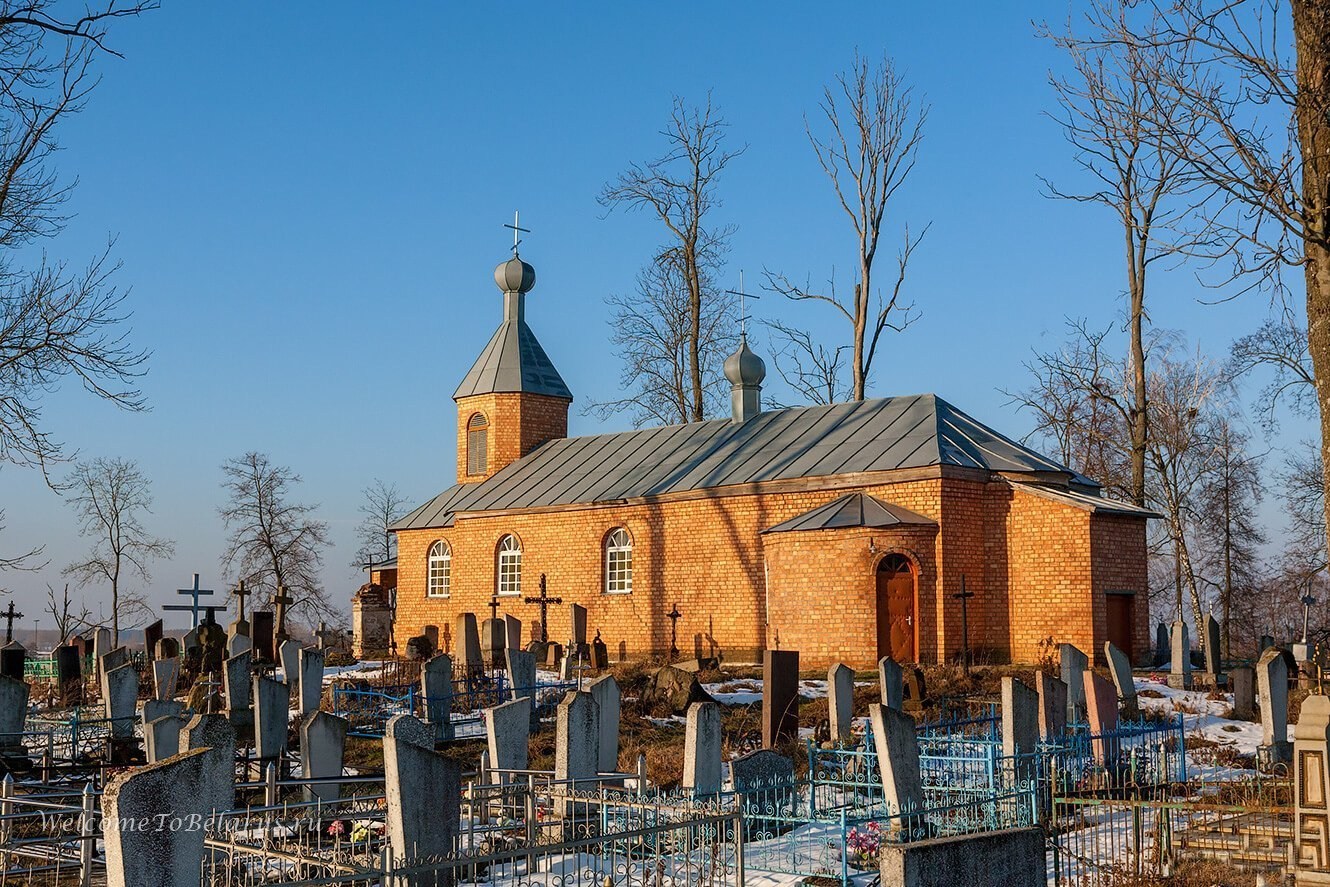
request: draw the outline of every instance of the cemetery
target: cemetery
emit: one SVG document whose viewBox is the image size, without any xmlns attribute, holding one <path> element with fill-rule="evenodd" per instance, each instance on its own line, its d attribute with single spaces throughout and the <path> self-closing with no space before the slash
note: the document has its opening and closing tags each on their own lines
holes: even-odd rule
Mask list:
<svg viewBox="0 0 1330 887">
<path fill-rule="evenodd" d="M 927 670 L 883 658 L 875 671 L 803 669 L 797 650 L 768 650 L 759 666 L 676 660 L 611 665 L 575 637 L 568 646 L 522 640 L 517 619 L 483 645 L 472 613 L 458 618 L 456 649 L 442 653 L 418 637 L 403 658 L 349 660 L 331 632 L 316 633 L 312 645 L 287 637 L 284 614 L 274 614 L 272 636 L 255 637 L 244 617 L 224 628 L 196 582 L 183 609 L 198 623 L 182 638 L 153 637 L 152 649 L 112 648 L 101 631 L 45 658 L 12 655 L 0 684 L 0 867 L 3 883 L 210 884 L 704 884 L 1070 884 L 1200 883 L 1222 868 L 1225 883 L 1314 883 L 1330 876 L 1324 798 L 1330 797 L 1330 698 L 1322 694 L 1319 669 L 1272 643 L 1255 663 L 1230 663 L 1186 649 L 1176 628 L 1151 668 L 1133 668 L 1111 643 L 1095 656 L 1065 643 L 1038 668 L 952 665 Z"/>
</svg>

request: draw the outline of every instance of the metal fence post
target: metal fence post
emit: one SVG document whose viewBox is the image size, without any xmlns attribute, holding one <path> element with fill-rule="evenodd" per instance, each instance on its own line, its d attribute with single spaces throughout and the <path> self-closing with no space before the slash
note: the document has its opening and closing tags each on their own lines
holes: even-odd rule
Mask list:
<svg viewBox="0 0 1330 887">
<path fill-rule="evenodd" d="M 14 809 L 7 799 L 13 797 L 14 787 L 12 774 L 7 773 L 0 785 L 0 817 L 7 817 Z M 0 823 L 0 844 L 8 844 L 11 828 L 8 819 L 2 819 Z"/>
<path fill-rule="evenodd" d="M 277 807 L 278 799 L 277 771 L 275 763 L 269 762 L 265 771 L 265 805 L 269 807 Z"/>
<path fill-rule="evenodd" d="M 85 784 L 82 796 L 82 809 L 80 829 L 82 839 L 80 849 L 80 881 L 81 887 L 90 887 L 92 883 L 92 870 L 95 845 L 95 810 L 96 798 L 93 792 L 91 784 Z"/>
<path fill-rule="evenodd" d="M 840 855 L 841 865 L 840 880 L 842 885 L 849 885 L 848 858 L 848 836 L 846 826 L 846 809 L 842 807 L 839 814 L 840 824 L 840 844 L 842 851 Z"/>
<path fill-rule="evenodd" d="M 735 884 L 739 887 L 743 887 L 745 881 L 743 819 L 742 811 L 735 811 L 732 821 L 734 833 L 736 861 L 735 866 L 736 877 Z"/>
</svg>

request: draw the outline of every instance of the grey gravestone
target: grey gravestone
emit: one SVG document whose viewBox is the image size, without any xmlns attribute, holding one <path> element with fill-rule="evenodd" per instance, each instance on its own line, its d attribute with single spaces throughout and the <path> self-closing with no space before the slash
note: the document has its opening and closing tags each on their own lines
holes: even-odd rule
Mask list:
<svg viewBox="0 0 1330 887">
<path fill-rule="evenodd" d="M 923 805 L 923 791 L 920 769 L 918 744 L 915 721 L 911 716 L 879 704 L 870 705 L 870 715 L 879 770 L 888 811 L 895 813 L 919 811 Z"/>
<path fill-rule="evenodd" d="M 173 699 L 176 694 L 180 667 L 179 659 L 174 657 L 155 659 L 152 663 L 152 669 L 155 699 L 163 700 Z"/>
<path fill-rule="evenodd" d="M 794 778 L 794 762 L 789 758 L 772 751 L 763 749 L 751 752 L 731 761 L 731 782 L 735 791 L 742 794 L 748 791 L 760 792 L 773 786 L 792 785 Z"/>
<path fill-rule="evenodd" d="M 1273 636 L 1267 635 L 1262 635 L 1260 639 L 1259 648 L 1259 652 L 1263 652 L 1267 649 L 1276 645 Z"/>
<path fill-rule="evenodd" d="M 1171 644 L 1168 626 L 1162 622 L 1157 624 L 1155 644 L 1155 658 L 1154 665 L 1159 666 L 1169 662 L 1171 653 Z"/>
<path fill-rule="evenodd" d="M 173 715 L 165 715 L 149 721 L 145 718 L 143 735 L 147 764 L 153 764 L 179 753 L 179 741 L 181 729 L 186 722 L 184 718 Z"/>
<path fill-rule="evenodd" d="M 230 811 L 235 805 L 235 768 L 236 736 L 234 727 L 223 714 L 196 714 L 181 728 L 179 738 L 179 751 L 184 752 L 205 747 L 216 749 L 219 754 L 211 760 L 211 766 L 218 772 L 207 781 L 217 788 L 214 797 L 204 802 L 207 810 Z"/>
<path fill-rule="evenodd" d="M 207 799 L 218 795 L 218 772 L 213 760 L 220 751 L 199 748 L 167 760 L 113 776 L 107 784 L 102 800 L 107 885 L 115 887 L 198 885 L 203 864 L 205 831 L 202 827 L 180 827 L 177 823 L 208 814 Z"/>
<path fill-rule="evenodd" d="M 514 616 L 505 614 L 504 618 L 505 632 L 505 642 L 504 646 L 506 651 L 510 651 L 514 650 L 521 651 L 523 647 L 521 642 L 522 630 L 523 625 L 521 620 Z"/>
<path fill-rule="evenodd" d="M 1102 738 L 1092 740 L 1092 748 L 1097 763 L 1104 766 L 1116 759 L 1117 743 L 1102 736 L 1116 731 L 1118 725 L 1119 707 L 1118 694 L 1114 684 L 1088 669 L 1084 672 L 1083 679 L 1087 704 L 1087 716 L 1091 734 Z"/>
<path fill-rule="evenodd" d="M 453 693 L 452 672 L 452 658 L 446 654 L 439 654 L 422 664 L 423 710 L 426 722 L 430 725 L 435 741 L 445 741 L 452 738 L 451 717 L 451 706 Z"/>
<path fill-rule="evenodd" d="M 1288 700 L 1288 669 L 1281 650 L 1269 647 L 1261 656 L 1256 667 L 1262 726 L 1262 744 L 1258 749 L 1258 762 L 1267 766 L 1290 760 L 1291 751 L 1287 736 Z"/>
<path fill-rule="evenodd" d="M 854 678 L 854 670 L 841 663 L 836 663 L 828 671 L 828 704 L 831 741 L 839 743 L 848 743 L 852 737 Z"/>
<path fill-rule="evenodd" d="M 30 688 L 26 682 L 0 675 L 0 748 L 13 748 L 23 745 L 19 737 L 24 731 L 30 695 Z"/>
<path fill-rule="evenodd" d="M 1035 752 L 1039 737 L 1039 698 L 1036 692 L 1012 676 L 1006 676 L 1001 678 L 1002 722 L 1002 748 L 1004 756 L 1010 757 L 1031 755 Z"/>
<path fill-rule="evenodd" d="M 172 700 L 161 700 L 147 699 L 143 704 L 141 715 L 141 720 L 143 724 L 168 716 L 183 717 L 185 707 L 183 703 Z"/>
<path fill-rule="evenodd" d="M 1172 623 L 1171 636 L 1171 658 L 1170 673 L 1168 677 L 1168 687 L 1175 689 L 1191 689 L 1191 662 L 1188 629 L 1185 622 L 1179 620 Z"/>
<path fill-rule="evenodd" d="M 531 698 L 522 697 L 487 710 L 486 723 L 488 746 L 491 767 L 495 770 L 526 770 L 529 762 L 529 745 L 531 714 Z M 492 782 L 514 782 L 514 777 L 494 773 Z"/>
<path fill-rule="evenodd" d="M 226 647 L 228 657 L 233 657 L 252 650 L 252 641 L 248 635 L 240 634 L 228 636 Z"/>
<path fill-rule="evenodd" d="M 101 666 L 102 657 L 111 652 L 111 633 L 109 629 L 99 628 L 93 632 L 92 656 L 94 665 L 100 670 Z"/>
<path fill-rule="evenodd" d="M 1088 657 L 1072 644 L 1059 644 L 1060 668 L 1061 679 L 1068 689 L 1067 718 L 1069 723 L 1085 723 L 1086 707 L 1082 674 L 1089 666 Z"/>
<path fill-rule="evenodd" d="M 482 658 L 487 667 L 502 667 L 505 661 L 504 652 L 506 645 L 506 625 L 503 619 L 495 618 L 486 618 L 481 625 L 480 637 Z"/>
<path fill-rule="evenodd" d="M 461 784 L 459 765 L 432 750 L 432 731 L 409 715 L 399 714 L 388 721 L 384 737 L 384 778 L 386 801 L 386 829 L 391 859 L 443 859 L 452 851 L 459 831 Z M 424 875 L 415 880 L 422 884 L 434 884 L 434 875 Z"/>
<path fill-rule="evenodd" d="M 555 780 L 593 779 L 597 774 L 599 761 L 599 716 L 598 707 L 590 694 L 583 692 L 569 692 L 558 706 L 557 717 L 555 760 Z"/>
<path fill-rule="evenodd" d="M 1221 668 L 1220 649 L 1220 639 L 1221 635 L 1219 623 L 1215 620 L 1212 614 L 1207 614 L 1203 638 L 1204 644 L 1204 651 L 1205 670 L 1209 678 L 1210 686 L 1217 688 Z"/>
<path fill-rule="evenodd" d="M 1047 742 L 1058 741 L 1066 731 L 1068 686 L 1061 680 L 1050 676 L 1041 671 L 1036 673 L 1036 691 L 1039 702 L 1039 731 L 1041 740 Z"/>
<path fill-rule="evenodd" d="M 599 754 L 598 767 L 601 772 L 616 772 L 618 768 L 618 760 L 620 725 L 621 690 L 613 675 L 606 675 L 589 684 L 588 691 L 597 704 L 599 728 Z"/>
<path fill-rule="evenodd" d="M 900 665 L 889 657 L 883 657 L 878 663 L 881 704 L 899 711 L 903 709 L 904 690 L 903 673 Z"/>
<path fill-rule="evenodd" d="M 510 647 L 506 650 L 507 670 L 511 699 L 533 696 L 536 683 L 536 660 L 534 654 Z"/>
<path fill-rule="evenodd" d="M 287 683 L 278 681 L 262 676 L 255 676 L 253 686 L 254 716 L 254 734 L 256 754 L 260 760 L 271 761 L 279 759 L 288 744 L 288 729 L 290 706 L 290 687 Z"/>
<path fill-rule="evenodd" d="M 1242 720 L 1250 720 L 1256 716 L 1255 695 L 1255 670 L 1249 666 L 1240 666 L 1233 669 L 1229 676 L 1233 697 L 1233 717 Z"/>
<path fill-rule="evenodd" d="M 278 649 L 278 653 L 283 674 L 283 680 L 293 686 L 298 682 L 298 678 L 300 642 L 293 639 L 287 639 L 282 642 Z"/>
<path fill-rule="evenodd" d="M 314 711 L 302 720 L 300 729 L 301 741 L 301 765 L 303 778 L 324 778 L 342 776 L 345 746 L 349 724 L 346 719 L 324 711 Z M 305 785 L 304 794 L 306 801 L 332 802 L 340 799 L 340 782 Z"/>
<path fill-rule="evenodd" d="M 690 705 L 687 712 L 682 786 L 696 796 L 712 795 L 720 791 L 722 742 L 721 723 L 719 704 L 712 702 L 697 702 Z"/>
<path fill-rule="evenodd" d="M 129 663 L 129 653 L 128 648 L 121 646 L 108 651 L 96 661 L 100 677 L 104 677 L 106 672 Z"/>
<path fill-rule="evenodd" d="M 224 661 L 223 678 L 228 714 L 236 728 L 241 731 L 249 730 L 253 723 L 251 688 L 252 656 L 248 650 Z"/>
<path fill-rule="evenodd" d="M 321 697 L 324 668 L 324 650 L 302 647 L 299 652 L 299 667 L 298 713 L 303 718 L 319 710 Z"/>
<path fill-rule="evenodd" d="M 762 727 L 763 747 L 770 748 L 787 740 L 796 739 L 798 734 L 799 678 L 799 655 L 797 651 L 768 650 L 764 653 L 763 676 Z"/>
<path fill-rule="evenodd" d="M 1123 717 L 1132 721 L 1140 720 L 1141 715 L 1131 666 L 1126 654 L 1110 642 L 1105 642 L 1104 653 L 1121 704 Z"/>
<path fill-rule="evenodd" d="M 130 738 L 134 736 L 134 726 L 139 686 L 138 672 L 133 665 L 125 664 L 106 671 L 102 677 L 104 709 L 105 717 L 111 720 L 111 735 L 116 738 Z"/>
</svg>

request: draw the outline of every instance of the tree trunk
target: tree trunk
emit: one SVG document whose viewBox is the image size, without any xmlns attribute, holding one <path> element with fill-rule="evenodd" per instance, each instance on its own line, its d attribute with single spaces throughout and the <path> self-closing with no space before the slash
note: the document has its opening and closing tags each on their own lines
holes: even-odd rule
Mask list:
<svg viewBox="0 0 1330 887">
<path fill-rule="evenodd" d="M 867 299 L 866 292 L 862 284 L 856 284 L 854 290 L 854 299 L 855 313 L 853 347 L 853 386 L 852 401 L 861 401 L 865 399 L 865 389 L 864 344 L 866 336 L 867 322 Z"/>
<path fill-rule="evenodd" d="M 1132 239 L 1133 226 L 1128 226 L 1129 260 L 1132 264 L 1129 272 L 1131 296 L 1130 337 L 1132 384 L 1132 405 L 1130 411 L 1130 458 L 1132 503 L 1139 507 L 1145 507 L 1146 467 L 1146 453 L 1148 432 L 1147 383 L 1143 337 L 1145 281 L 1144 258 L 1134 253 Z"/>
<path fill-rule="evenodd" d="M 690 290 L 689 295 L 690 326 L 688 347 L 692 405 L 691 406 L 692 422 L 702 422 L 705 418 L 704 395 L 700 357 L 701 313 L 702 309 L 700 278 L 695 249 L 690 245 L 685 251 L 686 271 Z"/>
</svg>

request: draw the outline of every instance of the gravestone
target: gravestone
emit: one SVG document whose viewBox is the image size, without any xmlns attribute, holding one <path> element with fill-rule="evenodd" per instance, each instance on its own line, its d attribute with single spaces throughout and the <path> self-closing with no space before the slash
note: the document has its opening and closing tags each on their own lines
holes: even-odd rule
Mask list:
<svg viewBox="0 0 1330 887">
<path fill-rule="evenodd" d="M 435 742 L 447 741 L 453 738 L 451 719 L 451 706 L 453 693 L 452 660 L 448 654 L 438 654 L 422 665 L 423 710 L 425 721 L 431 729 Z"/>
<path fill-rule="evenodd" d="M 160 762 L 111 776 L 101 801 L 107 887 L 126 887 L 198 885 L 203 864 L 205 832 L 202 827 L 180 827 L 208 814 L 206 800 L 219 794 L 218 772 L 214 762 L 221 752 L 199 748 Z"/>
<path fill-rule="evenodd" d="M 1063 681 L 1039 671 L 1036 675 L 1036 689 L 1039 705 L 1039 729 L 1040 739 L 1045 742 L 1060 740 L 1066 731 L 1068 704 L 1067 706 L 1068 688 Z"/>
<path fill-rule="evenodd" d="M 505 662 L 504 651 L 506 647 L 506 625 L 503 619 L 495 618 L 486 618 L 481 625 L 480 637 L 482 658 L 487 667 L 502 668 Z"/>
<path fill-rule="evenodd" d="M 1257 750 L 1257 763 L 1265 768 L 1289 761 L 1291 752 L 1287 736 L 1288 700 L 1288 669 L 1281 651 L 1276 648 L 1269 648 L 1260 656 L 1256 668 L 1262 727 L 1262 743 Z"/>
<path fill-rule="evenodd" d="M 1297 873 L 1296 884 L 1326 884 L 1330 878 L 1330 824 L 1327 820 L 1327 808 L 1330 804 L 1330 697 L 1313 693 L 1304 700 L 1294 732 L 1293 754 L 1294 776 L 1292 795 L 1294 807 L 1294 819 L 1291 833 L 1295 839 L 1290 854 Z"/>
<path fill-rule="evenodd" d="M 523 624 L 521 619 L 506 613 L 503 618 L 505 629 L 505 640 L 504 645 L 505 651 L 520 651 L 524 650 L 521 640 Z"/>
<path fill-rule="evenodd" d="M 156 647 L 155 659 L 178 659 L 180 655 L 180 640 L 170 637 L 164 637 L 157 642 Z"/>
<path fill-rule="evenodd" d="M 163 700 L 173 699 L 176 694 L 180 669 L 180 663 L 178 657 L 156 658 L 152 663 L 152 669 L 155 699 Z"/>
<path fill-rule="evenodd" d="M 1141 717 L 1134 679 L 1130 662 L 1125 653 L 1110 642 L 1105 642 L 1104 651 L 1109 670 L 1119 698 L 1123 718 L 1137 722 Z"/>
<path fill-rule="evenodd" d="M 1082 674 L 1089 666 L 1089 661 L 1085 654 L 1072 644 L 1064 643 L 1059 645 L 1060 669 L 1060 678 L 1068 688 L 1067 717 L 1068 723 L 1086 723 L 1086 704 Z"/>
<path fill-rule="evenodd" d="M 620 726 L 621 691 L 614 675 L 605 675 L 588 685 L 588 691 L 597 704 L 599 729 L 599 750 L 598 767 L 600 772 L 612 773 L 618 771 L 618 761 Z"/>
<path fill-rule="evenodd" d="M 207 780 L 215 789 L 213 797 L 204 801 L 206 810 L 230 811 L 235 805 L 235 771 L 236 737 L 234 727 L 224 715 L 200 713 L 195 715 L 181 727 L 179 738 L 179 751 L 183 752 L 203 748 L 217 749 L 218 755 L 208 764 L 217 772 Z"/>
<path fill-rule="evenodd" d="M 849 743 L 852 739 L 854 679 L 854 670 L 842 663 L 836 663 L 828 671 L 828 705 L 831 740 L 836 743 Z"/>
<path fill-rule="evenodd" d="M 99 679 L 104 676 L 106 672 L 124 665 L 128 663 L 130 658 L 128 648 L 121 646 L 113 649 L 103 654 L 96 662 L 98 669 Z"/>
<path fill-rule="evenodd" d="M 794 763 L 792 759 L 770 750 L 759 749 L 732 760 L 730 768 L 732 788 L 739 793 L 764 793 L 773 786 L 792 786 L 794 781 Z"/>
<path fill-rule="evenodd" d="M 599 763 L 599 712 L 595 700 L 588 692 L 569 692 L 558 706 L 556 722 L 555 780 L 569 780 L 592 779 L 597 775 Z"/>
<path fill-rule="evenodd" d="M 881 704 L 899 711 L 903 709 L 904 690 L 903 673 L 900 665 L 889 657 L 883 657 L 878 663 Z"/>
<path fill-rule="evenodd" d="M 570 605 L 571 632 L 570 637 L 576 651 L 583 651 L 587 644 L 587 609 L 576 603 Z"/>
<path fill-rule="evenodd" d="M 515 648 L 510 647 L 506 650 L 507 670 L 511 698 L 515 699 L 534 696 L 536 682 L 536 662 L 534 654 Z"/>
<path fill-rule="evenodd" d="M 158 644 L 164 636 L 163 620 L 159 619 L 146 626 L 144 630 L 144 647 L 146 655 L 149 660 L 155 659 Z"/>
<path fill-rule="evenodd" d="M 25 667 L 27 652 L 24 646 L 17 641 L 11 641 L 0 647 L 0 675 L 20 680 L 24 680 Z"/>
<path fill-rule="evenodd" d="M 100 673 L 102 657 L 111 652 L 111 633 L 109 629 L 103 628 L 96 628 L 93 633 L 92 655 L 94 667 L 98 668 L 98 677 L 100 680 Z"/>
<path fill-rule="evenodd" d="M 451 853 L 459 831 L 461 784 L 459 764 L 432 750 L 432 731 L 410 715 L 400 714 L 388 720 L 384 737 L 384 778 L 386 801 L 386 827 L 389 859 L 396 862 L 424 859 L 443 859 Z M 423 873 L 410 878 L 395 879 L 394 884 L 405 882 L 404 887 L 433 885 L 438 881 L 433 873 Z"/>
<path fill-rule="evenodd" d="M 1273 636 L 1269 635 L 1261 635 L 1259 643 L 1259 652 L 1263 653 L 1267 649 L 1276 645 Z"/>
<path fill-rule="evenodd" d="M 254 725 L 254 736 L 256 755 L 261 761 L 278 761 L 287 747 L 291 691 L 289 684 L 263 676 L 254 676 L 253 681 Z"/>
<path fill-rule="evenodd" d="M 299 681 L 298 696 L 298 714 L 303 718 L 319 710 L 322 693 L 322 685 L 324 669 L 324 650 L 302 647 L 298 654 Z"/>
<path fill-rule="evenodd" d="M 258 662 L 276 664 L 278 656 L 275 646 L 275 620 L 273 611 L 256 611 L 252 613 L 251 636 L 255 657 Z"/>
<path fill-rule="evenodd" d="M 545 642 L 546 655 L 544 663 L 547 667 L 557 668 L 564 661 L 564 650 L 563 645 L 557 642 Z"/>
<path fill-rule="evenodd" d="M 1117 731 L 1119 712 L 1118 692 L 1113 682 L 1106 680 L 1088 668 L 1083 674 L 1083 683 L 1087 706 L 1087 716 L 1091 735 L 1097 737 L 1092 740 L 1092 748 L 1096 762 L 1101 765 L 1107 765 L 1117 758 L 1117 739 L 1103 735 Z"/>
<path fill-rule="evenodd" d="M 495 771 L 504 770 L 524 770 L 528 768 L 531 713 L 531 698 L 525 696 L 487 710 L 485 719 L 491 768 Z M 516 777 L 508 776 L 492 771 L 492 782 L 514 782 Z"/>
<path fill-rule="evenodd" d="M 721 720 L 719 705 L 713 702 L 698 702 L 690 705 L 687 713 L 683 769 L 682 787 L 696 796 L 708 796 L 719 792 L 721 787 L 721 766 L 722 744 Z"/>
<path fill-rule="evenodd" d="M 1155 656 L 1154 665 L 1160 666 L 1169 662 L 1171 654 L 1171 641 L 1168 627 L 1164 622 L 1157 623 L 1155 645 Z"/>
<path fill-rule="evenodd" d="M 299 682 L 299 653 L 301 646 L 299 641 L 292 639 L 286 639 L 279 645 L 278 650 L 283 679 L 289 685 L 294 686 Z"/>
<path fill-rule="evenodd" d="M 1169 687 L 1175 689 L 1191 689 L 1191 676 L 1192 666 L 1191 662 L 1188 629 L 1184 621 L 1179 620 L 1172 623 L 1171 638 L 1171 660 L 1170 673 L 1167 680 Z"/>
<path fill-rule="evenodd" d="M 253 727 L 253 714 L 251 692 L 252 657 L 250 651 L 246 651 L 225 661 L 223 669 L 223 679 L 227 708 L 227 714 L 238 731 L 243 735 Z"/>
<path fill-rule="evenodd" d="M 168 716 L 182 717 L 184 713 L 184 703 L 172 700 L 161 700 L 149 699 L 144 701 L 140 715 L 140 719 L 143 724 Z"/>
<path fill-rule="evenodd" d="M 1205 670 L 1207 686 L 1216 689 L 1220 686 L 1220 673 L 1221 669 L 1220 646 L 1221 633 L 1219 624 L 1210 613 L 1206 615 L 1203 637 Z"/>
<path fill-rule="evenodd" d="M 476 617 L 474 613 L 460 613 L 456 620 L 456 630 L 453 640 L 456 645 L 455 665 L 461 675 L 468 676 L 475 672 L 484 670 L 484 663 Z"/>
<path fill-rule="evenodd" d="M 233 657 L 252 650 L 252 642 L 249 636 L 241 634 L 228 636 L 226 649 L 228 657 Z"/>
<path fill-rule="evenodd" d="M 27 682 L 0 675 L 0 749 L 22 748 L 21 735 L 24 731 L 30 696 L 30 689 Z"/>
<path fill-rule="evenodd" d="M 873 704 L 869 708 L 879 772 L 883 788 L 883 798 L 890 813 L 907 813 L 919 810 L 923 807 L 923 790 L 920 771 L 919 752 L 915 720 L 908 715 L 880 704 Z"/>
<path fill-rule="evenodd" d="M 762 712 L 762 735 L 763 747 L 770 748 L 788 740 L 796 739 L 798 734 L 799 678 L 799 655 L 797 651 L 767 650 L 764 654 Z"/>
<path fill-rule="evenodd" d="M 903 708 L 904 712 L 917 713 L 922 712 L 927 699 L 925 680 L 923 672 L 920 668 L 914 667 L 905 671 L 903 693 Z"/>
<path fill-rule="evenodd" d="M 181 729 L 187 721 L 182 717 L 168 714 L 151 720 L 145 719 L 143 737 L 147 764 L 157 763 L 179 753 L 179 742 Z"/>
<path fill-rule="evenodd" d="M 349 722 L 344 718 L 325 712 L 316 710 L 303 718 L 300 729 L 301 745 L 300 749 L 302 774 L 304 778 L 325 778 L 341 776 L 343 771 L 345 745 Z M 340 798 L 340 783 L 330 782 L 304 786 L 304 796 L 306 801 L 334 802 Z"/>
<path fill-rule="evenodd" d="M 57 682 L 60 688 L 62 698 L 68 704 L 80 704 L 82 700 L 82 668 L 83 658 L 77 646 L 63 645 L 56 648 L 54 657 Z M 70 699 L 74 695 L 77 699 Z"/>
<path fill-rule="evenodd" d="M 1241 720 L 1251 720 L 1256 716 L 1255 693 L 1255 670 L 1249 666 L 1240 666 L 1233 669 L 1229 676 L 1231 689 L 1233 694 L 1233 718 Z"/>
<path fill-rule="evenodd" d="M 591 645 L 591 667 L 598 671 L 609 668 L 609 656 L 608 647 L 602 639 L 598 629 Z"/>
<path fill-rule="evenodd" d="M 122 739 L 133 738 L 139 685 L 138 673 L 133 665 L 125 664 L 106 671 L 102 677 L 104 715 L 111 721 L 110 730 L 112 738 Z"/>
<path fill-rule="evenodd" d="M 1003 755 L 1009 758 L 1029 756 L 1035 752 L 1039 738 L 1040 702 L 1038 694 L 1022 682 L 1011 676 L 1003 676 L 1001 680 L 1002 717 L 1001 722 Z"/>
</svg>

